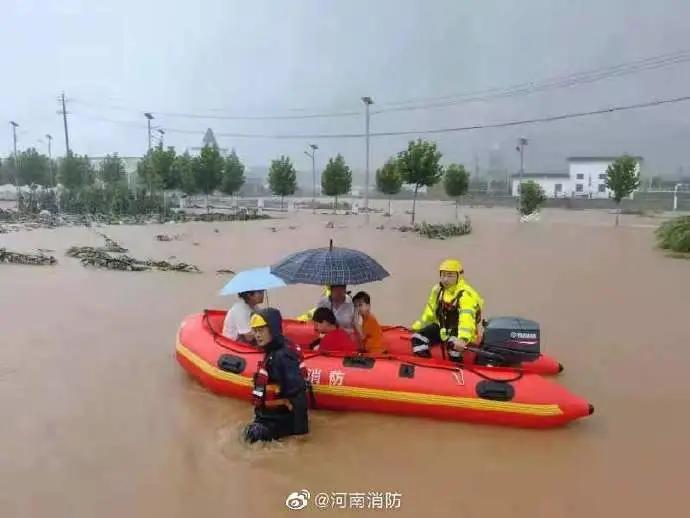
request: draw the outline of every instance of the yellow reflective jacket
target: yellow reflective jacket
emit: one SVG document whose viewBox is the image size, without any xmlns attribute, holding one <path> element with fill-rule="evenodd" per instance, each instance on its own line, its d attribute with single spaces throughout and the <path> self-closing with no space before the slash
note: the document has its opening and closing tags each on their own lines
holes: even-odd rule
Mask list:
<svg viewBox="0 0 690 518">
<path fill-rule="evenodd" d="M 420 319 L 413 324 L 412 329 L 417 331 L 428 325 L 435 323 L 442 326 L 439 306 L 441 302 L 455 306 L 459 311 L 459 316 L 457 330 L 441 328 L 441 336 L 444 340 L 453 335 L 470 343 L 474 343 L 477 337 L 477 324 L 481 319 L 481 312 L 484 301 L 477 291 L 462 279 L 457 284 L 450 288 L 443 288 L 440 283 L 435 285 L 432 289 Z"/>
<path fill-rule="evenodd" d="M 312 320 L 316 307 L 314 307 L 309 310 L 301 315 L 297 317 L 297 320 L 301 322 L 307 322 Z M 322 296 L 326 297 L 330 296 L 331 291 L 329 287 L 325 287 Z"/>
</svg>

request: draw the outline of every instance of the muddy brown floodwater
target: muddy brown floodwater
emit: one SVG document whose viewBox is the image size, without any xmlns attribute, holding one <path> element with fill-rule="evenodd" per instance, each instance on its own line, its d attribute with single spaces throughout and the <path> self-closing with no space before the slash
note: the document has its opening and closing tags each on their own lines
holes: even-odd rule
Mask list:
<svg viewBox="0 0 690 518">
<path fill-rule="evenodd" d="M 471 235 L 445 241 L 432 241 L 375 227 L 390 220 L 375 214 L 366 228 L 363 216 L 293 214 L 281 221 L 100 228 L 140 257 L 170 258 L 199 265 L 205 274 L 108 272 L 87 269 L 63 255 L 68 246 L 103 244 L 91 228 L 62 228 L 0 235 L 0 245 L 15 250 L 54 249 L 60 263 L 54 267 L 0 266 L 0 410 L 0 517 L 99 517 L 278 516 L 286 514 L 285 497 L 295 490 L 350 492 L 391 491 L 402 493 L 399 516 L 510 517 L 650 516 L 686 512 L 690 449 L 690 261 L 667 258 L 653 247 L 654 220 L 623 216 L 621 228 L 613 228 L 613 215 L 600 212 L 544 211 L 540 222 L 518 225 L 513 210 L 468 209 L 475 230 Z M 463 259 L 468 280 L 486 297 L 488 314 L 517 314 L 538 320 L 542 324 L 544 347 L 567 367 L 557 380 L 595 404 L 596 414 L 562 429 L 540 431 L 511 429 L 372 414 L 312 413 L 312 433 L 306 438 L 251 449 L 240 442 L 239 431 L 252 414 L 247 403 L 215 397 L 190 380 L 174 360 L 175 333 L 180 320 L 188 313 L 232 303 L 215 295 L 227 278 L 214 271 L 269 264 L 291 251 L 326 244 L 331 236 L 337 245 L 360 248 L 377 258 L 392 274 L 386 281 L 365 287 L 372 294 L 375 313 L 385 322 L 411 323 L 421 309 L 441 259 L 451 255 Z M 317 287 L 293 287 L 270 292 L 270 301 L 287 315 L 296 315 L 318 298 Z M 421 203 L 421 219 L 434 220 L 453 216 L 453 207 Z M 306 511 L 304 515 L 388 515 L 388 511 Z M 180 241 L 156 242 L 155 233 L 181 234 Z"/>
</svg>

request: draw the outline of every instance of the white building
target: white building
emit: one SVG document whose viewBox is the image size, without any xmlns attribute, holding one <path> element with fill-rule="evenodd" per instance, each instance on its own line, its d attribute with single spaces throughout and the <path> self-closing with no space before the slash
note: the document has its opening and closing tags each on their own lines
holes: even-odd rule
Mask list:
<svg viewBox="0 0 690 518">
<path fill-rule="evenodd" d="M 610 164 L 619 157 L 568 157 L 568 172 L 556 173 L 526 173 L 522 175 L 523 181 L 532 180 L 539 184 L 548 198 L 573 197 L 580 197 L 600 199 L 606 199 L 610 197 L 611 191 L 605 187 L 606 172 Z M 513 174 L 512 179 L 512 190 L 513 196 L 517 196 L 519 191 L 519 174 Z M 642 157 L 633 157 L 637 160 L 638 174 L 643 161 Z"/>
</svg>

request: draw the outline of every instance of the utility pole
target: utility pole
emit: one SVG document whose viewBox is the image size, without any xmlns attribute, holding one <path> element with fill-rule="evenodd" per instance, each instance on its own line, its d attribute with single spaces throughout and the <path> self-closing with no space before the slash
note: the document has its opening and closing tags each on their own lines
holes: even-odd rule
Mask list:
<svg viewBox="0 0 690 518">
<path fill-rule="evenodd" d="M 366 143 L 366 158 L 365 181 L 365 194 L 364 207 L 366 215 L 366 221 L 369 222 L 369 191 L 370 173 L 369 169 L 370 151 L 369 153 L 370 145 L 370 137 L 369 133 L 370 125 L 370 106 L 373 102 L 372 97 L 366 96 L 361 98 L 365 105 L 365 121 Z"/>
<path fill-rule="evenodd" d="M 518 207 L 519 205 L 519 201 L 521 193 L 521 189 L 524 172 L 524 147 L 528 144 L 528 140 L 524 137 L 520 137 L 518 140 L 518 145 L 516 148 L 520 153 L 520 169 L 519 173 L 518 194 Z"/>
<path fill-rule="evenodd" d="M 164 130 L 159 128 L 158 130 L 157 130 L 160 136 L 159 144 L 159 148 L 162 150 L 164 146 L 164 138 L 165 132 Z"/>
<path fill-rule="evenodd" d="M 20 193 L 18 179 L 19 170 L 18 167 L 17 138 L 16 133 L 16 128 L 20 125 L 14 121 L 10 121 L 10 125 L 12 126 L 13 136 L 13 143 L 14 165 L 14 175 L 15 183 L 17 194 L 17 208 L 19 211 Z"/>
<path fill-rule="evenodd" d="M 318 148 L 317 144 L 311 144 L 308 146 L 312 149 L 311 153 L 305 150 L 304 152 L 307 156 L 311 158 L 312 162 L 313 182 L 313 191 L 312 202 L 313 214 L 317 213 L 316 212 L 315 198 L 316 190 L 316 178 L 315 157 L 315 153 Z"/>
<path fill-rule="evenodd" d="M 48 146 L 49 166 L 49 170 L 53 186 L 56 186 L 56 181 L 53 168 L 52 157 L 52 139 L 53 139 L 52 135 L 48 134 L 45 135 L 48 140 Z"/>
<path fill-rule="evenodd" d="M 67 118 L 66 101 L 64 91 L 61 95 L 58 101 L 61 101 L 61 110 L 57 111 L 59 115 L 60 113 L 63 117 L 64 133 L 65 137 L 66 155 L 67 157 L 70 153 L 70 149 L 68 127 Z"/>
<path fill-rule="evenodd" d="M 153 115 L 149 112 L 144 113 L 144 115 L 147 119 L 148 127 L 148 149 L 150 152 L 151 148 L 152 139 L 151 130 L 151 120 L 154 119 Z"/>
</svg>

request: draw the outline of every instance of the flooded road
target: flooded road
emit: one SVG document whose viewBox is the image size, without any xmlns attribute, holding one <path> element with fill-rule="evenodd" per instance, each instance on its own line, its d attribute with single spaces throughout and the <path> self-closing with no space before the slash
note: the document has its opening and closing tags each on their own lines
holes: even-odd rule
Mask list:
<svg viewBox="0 0 690 518">
<path fill-rule="evenodd" d="M 366 227 L 363 216 L 292 214 L 288 218 L 246 223 L 222 223 L 98 228 L 142 258 L 170 259 L 197 264 L 204 274 L 105 272 L 85 268 L 63 254 L 70 245 L 103 245 L 93 228 L 62 228 L 0 235 L 0 245 L 14 250 L 53 249 L 60 264 L 54 267 L 0 266 L 0 410 L 0 517 L 90 517 L 287 516 L 285 497 L 294 490 L 347 492 L 392 491 L 402 493 L 399 516 L 516 517 L 647 516 L 685 510 L 690 428 L 690 332 L 690 262 L 666 258 L 653 247 L 653 220 L 623 216 L 621 228 L 613 228 L 613 216 L 602 212 L 545 211 L 540 222 L 519 225 L 513 210 L 467 209 L 473 220 L 473 234 L 440 242 L 390 230 L 390 219 L 374 214 Z M 565 428 L 545 431 L 521 430 L 368 414 L 312 413 L 310 437 L 262 447 L 247 447 L 239 441 L 239 431 L 252 414 L 248 404 L 211 395 L 186 376 L 174 359 L 175 331 L 183 315 L 210 307 L 226 307 L 235 300 L 215 296 L 227 277 L 214 272 L 268 264 L 297 249 L 326 245 L 332 236 L 336 245 L 360 248 L 379 260 L 392 274 L 385 282 L 368 286 L 379 321 L 408 324 L 419 315 L 442 258 L 455 255 L 463 260 L 467 278 L 486 298 L 488 314 L 519 314 L 541 322 L 544 349 L 558 358 L 567 368 L 557 380 L 596 405 L 595 415 Z M 319 288 L 300 286 L 270 292 L 270 301 L 287 315 L 296 315 L 318 298 Z M 443 220 L 453 216 L 453 207 L 421 203 L 419 220 Z M 155 233 L 181 234 L 178 241 L 157 242 Z M 385 515 L 386 511 L 349 510 L 340 515 Z M 304 515 L 338 514 L 310 509 Z"/>
</svg>

